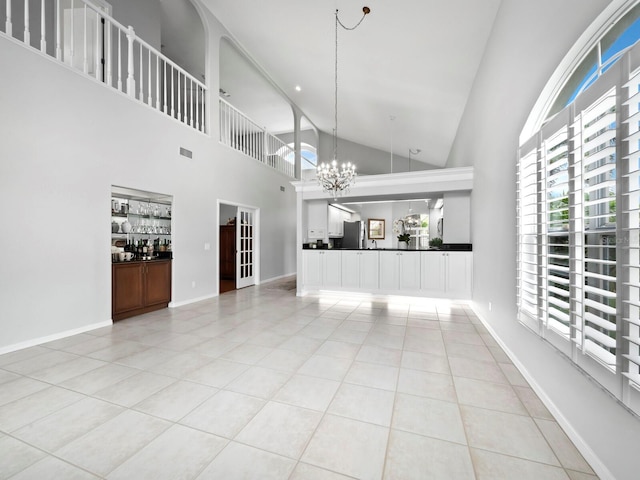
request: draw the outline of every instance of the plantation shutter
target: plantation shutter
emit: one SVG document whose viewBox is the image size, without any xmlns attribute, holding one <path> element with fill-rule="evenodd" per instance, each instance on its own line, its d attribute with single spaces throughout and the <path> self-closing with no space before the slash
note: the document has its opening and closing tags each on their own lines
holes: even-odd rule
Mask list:
<svg viewBox="0 0 640 480">
<path fill-rule="evenodd" d="M 527 151 L 521 150 L 521 154 L 518 167 L 517 192 L 517 207 L 518 217 L 517 230 L 518 242 L 517 255 L 518 259 L 517 284 L 518 305 L 519 319 L 537 332 L 539 331 L 538 318 L 538 215 L 538 165 L 537 142 L 535 142 L 534 148 Z"/>
<path fill-rule="evenodd" d="M 622 181 L 624 187 L 620 214 L 623 222 L 624 241 L 620 242 L 625 273 L 623 291 L 624 291 L 623 320 L 625 324 L 625 338 L 627 345 L 623 373 L 627 378 L 630 385 L 640 388 L 640 69 L 631 74 L 629 81 L 626 85 L 628 114 L 624 121 L 628 127 L 628 135 L 625 140 L 628 151 L 620 166 Z"/>
<path fill-rule="evenodd" d="M 616 89 L 615 87 L 579 114 L 576 124 L 581 133 L 580 165 L 582 180 L 582 218 L 584 245 L 582 296 L 582 309 L 576 313 L 576 324 L 582 327 L 584 352 L 592 356 L 612 370 L 616 371 L 617 321 L 617 307 L 616 303 L 617 287 L 617 230 L 616 207 L 617 202 L 616 171 Z"/>
<path fill-rule="evenodd" d="M 547 121 L 535 136 L 520 146 L 519 153 L 517 194 L 518 262 L 518 319 L 541 336 L 635 413 L 640 413 L 640 46 L 639 42 L 570 104 Z"/>
<path fill-rule="evenodd" d="M 542 147 L 541 183 L 543 194 L 543 199 L 540 205 L 542 216 L 541 232 L 543 247 L 541 253 L 541 262 L 543 266 L 542 280 L 546 287 L 542 296 L 542 308 L 547 327 L 555 331 L 568 340 L 570 333 L 570 321 L 569 308 L 570 304 L 569 229 L 569 143 L 568 125 L 563 125 L 560 129 L 543 138 Z"/>
</svg>

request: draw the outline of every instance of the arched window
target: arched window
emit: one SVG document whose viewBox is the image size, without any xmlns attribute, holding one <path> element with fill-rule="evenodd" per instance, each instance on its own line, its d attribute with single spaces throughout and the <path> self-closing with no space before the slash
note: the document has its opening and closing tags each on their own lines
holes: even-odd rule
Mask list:
<svg viewBox="0 0 640 480">
<path fill-rule="evenodd" d="M 593 45 L 574 46 L 571 51 L 589 51 L 587 55 L 577 61 L 565 58 L 559 70 L 573 64 L 577 65 L 560 90 L 547 85 L 521 135 L 517 173 L 517 296 L 519 320 L 554 346 L 633 411 L 640 413 L 640 223 L 640 46 L 640 3 L 618 17 L 602 15 L 590 28 L 591 32 L 605 31 Z M 550 83 L 560 78 L 556 71 Z M 543 105 L 553 105 L 545 113 Z"/>
<path fill-rule="evenodd" d="M 317 166 L 317 152 L 315 147 L 303 142 L 301 144 L 301 154 L 302 170 L 315 170 Z M 295 158 L 294 143 L 290 143 L 285 147 L 283 147 L 276 153 L 290 163 L 295 164 Z"/>
<path fill-rule="evenodd" d="M 312 169 L 316 169 L 317 165 L 317 153 L 316 148 L 310 145 L 305 143 L 301 143 L 302 170 Z"/>
<path fill-rule="evenodd" d="M 590 86 L 620 58 L 633 45 L 640 39 L 640 3 L 613 24 L 599 41 L 595 43 L 565 83 L 545 118 L 550 118 L 575 100 L 575 98 Z"/>
</svg>

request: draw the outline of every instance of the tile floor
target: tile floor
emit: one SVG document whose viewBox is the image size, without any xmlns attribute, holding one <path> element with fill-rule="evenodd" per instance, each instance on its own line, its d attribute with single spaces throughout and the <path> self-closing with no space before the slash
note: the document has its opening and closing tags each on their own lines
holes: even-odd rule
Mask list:
<svg viewBox="0 0 640 480">
<path fill-rule="evenodd" d="M 346 297 L 296 297 L 283 281 L 227 293 L 207 301 L 132 318 L 107 327 L 0 356 L 0 478 L 23 479 L 347 479 L 595 479 L 595 474 L 466 304 L 417 299 L 409 303 Z"/>
</svg>

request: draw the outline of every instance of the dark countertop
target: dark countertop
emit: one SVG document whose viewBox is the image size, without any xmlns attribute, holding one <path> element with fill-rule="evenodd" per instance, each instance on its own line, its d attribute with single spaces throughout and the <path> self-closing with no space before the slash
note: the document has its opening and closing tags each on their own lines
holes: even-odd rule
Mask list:
<svg viewBox="0 0 640 480">
<path fill-rule="evenodd" d="M 350 251 L 358 251 L 362 250 L 375 251 L 399 251 L 403 252 L 405 251 L 409 252 L 436 251 L 472 251 L 472 244 L 466 243 L 446 243 L 437 248 L 428 248 L 420 249 L 410 248 L 406 249 L 392 248 L 331 248 L 331 250 Z M 303 244 L 303 250 L 328 250 L 328 244 L 323 244 L 322 248 L 310 248 Z"/>
<path fill-rule="evenodd" d="M 162 258 L 160 257 L 156 257 L 156 258 L 146 260 L 138 259 L 118 261 L 112 261 L 113 266 L 114 265 L 124 264 L 145 263 L 150 263 L 166 261 L 170 261 L 173 259 L 169 257 Z"/>
<path fill-rule="evenodd" d="M 377 251 L 382 252 L 386 251 L 397 252 L 433 252 L 462 251 L 472 251 L 471 246 L 467 247 L 437 248 L 420 249 L 416 249 L 408 248 L 410 249 L 388 248 L 360 248 L 362 249 L 353 248 L 304 248 L 304 250 L 320 250 L 325 251 L 329 250 L 338 251 Z"/>
<path fill-rule="evenodd" d="M 333 248 L 329 250 L 350 251 L 388 251 L 411 252 L 415 252 L 434 251 L 438 251 L 438 249 L 416 249 L 408 248 L 410 249 L 388 248 L 364 248 L 360 249 L 352 248 Z"/>
</svg>

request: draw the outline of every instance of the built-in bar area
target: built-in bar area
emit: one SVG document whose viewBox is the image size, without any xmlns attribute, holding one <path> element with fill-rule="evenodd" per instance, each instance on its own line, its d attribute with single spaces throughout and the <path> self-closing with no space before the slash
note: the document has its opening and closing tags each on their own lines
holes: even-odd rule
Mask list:
<svg viewBox="0 0 640 480">
<path fill-rule="evenodd" d="M 380 295 L 397 295 L 439 298 L 472 299 L 473 251 L 471 237 L 471 197 L 473 185 L 473 167 L 467 167 L 394 174 L 362 176 L 348 190 L 338 197 L 329 196 L 316 182 L 293 182 L 297 195 L 298 231 L 298 295 L 328 291 L 342 291 Z"/>
<path fill-rule="evenodd" d="M 172 200 L 171 196 L 123 187 L 113 186 L 111 198 L 111 250 L 112 272 L 112 320 L 116 321 L 167 307 L 171 300 L 172 270 L 172 245 L 171 240 Z"/>
</svg>

